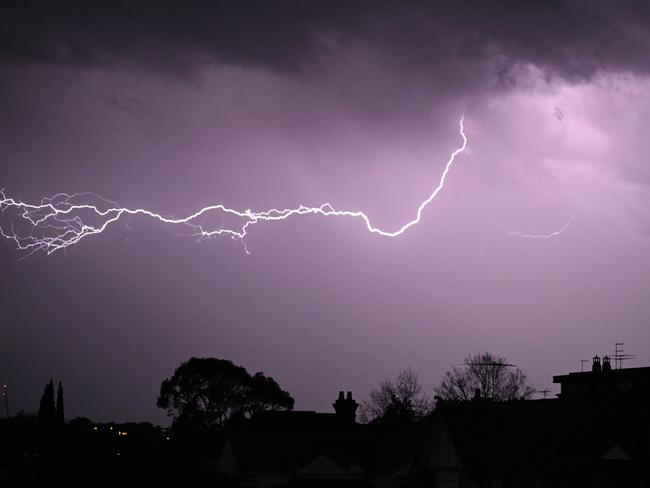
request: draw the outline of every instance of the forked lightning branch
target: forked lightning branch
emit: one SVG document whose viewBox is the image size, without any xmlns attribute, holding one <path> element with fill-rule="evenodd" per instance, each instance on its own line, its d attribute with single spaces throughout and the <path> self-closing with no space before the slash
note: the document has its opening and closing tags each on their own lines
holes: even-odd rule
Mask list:
<svg viewBox="0 0 650 488">
<path fill-rule="evenodd" d="M 91 193 L 59 194 L 46 198 L 35 204 L 8 197 L 4 191 L 0 191 L 0 211 L 5 222 L 0 227 L 0 232 L 3 237 L 14 242 L 17 249 L 28 253 L 43 252 L 50 254 L 78 243 L 85 238 L 103 233 L 113 224 L 130 216 L 141 216 L 162 223 L 182 227 L 188 235 L 203 238 L 224 236 L 243 241 L 252 227 L 261 222 L 276 222 L 299 216 L 318 215 L 326 217 L 348 218 L 360 220 L 368 232 L 389 238 L 398 237 L 420 222 L 424 211 L 443 189 L 449 173 L 457 157 L 466 149 L 468 141 L 461 118 L 459 122 L 459 134 L 462 140 L 461 145 L 451 153 L 440 176 L 431 192 L 419 205 L 413 218 L 396 229 L 388 230 L 375 226 L 365 212 L 358 210 L 338 210 L 330 202 L 314 207 L 300 205 L 293 208 L 281 209 L 273 208 L 261 211 L 232 209 L 220 203 L 207 206 L 191 214 L 181 217 L 167 216 L 145 208 L 132 208 L 124 207 Z M 235 218 L 239 224 L 230 227 L 222 225 L 218 227 L 207 226 L 204 222 L 207 216 L 218 213 Z M 524 234 L 508 232 L 512 235 L 528 237 Z"/>
</svg>

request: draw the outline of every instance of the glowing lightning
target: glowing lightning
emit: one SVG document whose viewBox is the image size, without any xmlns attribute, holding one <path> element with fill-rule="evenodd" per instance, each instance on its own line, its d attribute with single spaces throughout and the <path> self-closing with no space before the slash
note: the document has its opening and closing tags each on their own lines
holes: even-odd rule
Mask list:
<svg viewBox="0 0 650 488">
<path fill-rule="evenodd" d="M 528 234 L 517 231 L 512 231 L 501 225 L 497 224 L 507 234 L 514 237 L 518 237 L 530 239 L 550 239 L 558 236 L 564 233 L 569 227 L 574 217 L 570 217 L 567 221 L 562 228 L 556 231 L 546 234 Z"/>
<path fill-rule="evenodd" d="M 284 220 L 292 216 L 313 214 L 329 217 L 349 217 L 362 219 L 368 231 L 386 237 L 396 237 L 401 235 L 413 226 L 420 222 L 423 211 L 433 200 L 443 188 L 449 171 L 457 156 L 465 150 L 468 141 L 464 132 L 463 117 L 459 123 L 459 131 L 462 138 L 462 145 L 451 153 L 437 185 L 429 196 L 419 205 L 415 217 L 394 231 L 386 231 L 374 226 L 367 215 L 361 211 L 337 210 L 328 202 L 316 207 L 308 207 L 301 205 L 296 208 L 270 210 L 255 212 L 249 209 L 241 211 L 232 209 L 220 204 L 210 205 L 182 218 L 168 217 L 143 208 L 131 209 L 122 207 L 97 195 L 89 193 L 66 194 L 62 193 L 50 198 L 43 198 L 39 204 L 29 204 L 6 196 L 3 190 L 0 190 L 0 210 L 3 214 L 8 211 L 14 211 L 20 225 L 28 227 L 28 231 L 22 232 L 12 223 L 10 232 L 0 227 L 0 233 L 5 239 L 13 240 L 18 249 L 32 253 L 42 251 L 48 254 L 64 249 L 91 235 L 100 234 L 109 226 L 124 216 L 144 215 L 163 223 L 188 226 L 193 231 L 192 235 L 204 238 L 223 235 L 244 241 L 250 227 L 259 222 Z M 244 220 L 238 229 L 229 228 L 205 229 L 198 220 L 214 210 Z M 90 197 L 97 198 L 102 204 L 77 203 L 80 199 Z M 97 225 L 89 223 L 99 219 Z"/>
</svg>

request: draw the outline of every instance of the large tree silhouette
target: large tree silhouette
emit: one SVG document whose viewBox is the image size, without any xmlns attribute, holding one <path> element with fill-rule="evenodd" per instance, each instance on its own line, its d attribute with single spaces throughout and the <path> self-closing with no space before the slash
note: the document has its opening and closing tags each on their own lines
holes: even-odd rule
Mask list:
<svg viewBox="0 0 650 488">
<path fill-rule="evenodd" d="M 530 398 L 535 391 L 523 371 L 514 365 L 509 364 L 504 357 L 496 356 L 488 352 L 467 356 L 462 368 L 454 367 L 446 373 L 440 386 L 434 389 L 437 396 L 446 401 L 469 400 L 477 396 L 484 398 L 489 398 L 495 401 L 502 401 L 526 399 Z"/>
<path fill-rule="evenodd" d="M 389 424 L 403 424 L 411 422 L 424 416 L 432 410 L 431 400 L 422 392 L 422 387 L 419 382 L 417 374 L 410 368 L 400 372 L 394 380 L 388 379 L 384 380 L 379 387 L 371 390 L 368 399 L 362 402 L 360 412 L 361 421 Z"/>
<path fill-rule="evenodd" d="M 230 361 L 216 358 L 192 358 L 175 369 L 174 375 L 162 382 L 156 406 L 166 409 L 169 415 L 174 417 L 174 426 L 195 428 L 208 427 L 225 427 L 234 418 L 248 417 L 257 412 L 267 410 L 291 410 L 295 402 L 289 393 L 281 389 L 274 379 L 259 372 L 252 376 L 243 367 L 235 365 Z"/>
</svg>

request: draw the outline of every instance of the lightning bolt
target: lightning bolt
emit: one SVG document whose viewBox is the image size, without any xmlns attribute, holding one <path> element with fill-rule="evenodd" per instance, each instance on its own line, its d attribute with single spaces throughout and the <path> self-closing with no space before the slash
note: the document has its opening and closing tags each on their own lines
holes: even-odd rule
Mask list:
<svg viewBox="0 0 650 488">
<path fill-rule="evenodd" d="M 462 139 L 462 145 L 452 152 L 434 189 L 418 207 L 414 218 L 395 230 L 384 230 L 373 225 L 367 215 L 363 211 L 336 210 L 332 204 L 325 203 L 317 207 L 308 207 L 303 205 L 293 208 L 258 211 L 231 209 L 222 204 L 209 205 L 191 214 L 178 218 L 163 215 L 144 208 L 126 208 L 93 193 L 59 194 L 43 199 L 37 204 L 31 204 L 9 197 L 0 189 L 0 211 L 4 215 L 10 212 L 17 222 L 10 221 L 9 230 L 0 226 L 0 234 L 6 239 L 14 242 L 17 249 L 28 253 L 43 252 L 50 254 L 76 244 L 84 238 L 104 232 L 109 226 L 126 216 L 145 216 L 165 224 L 182 225 L 192 230 L 190 235 L 202 238 L 225 236 L 241 240 L 248 254 L 244 239 L 252 226 L 260 222 L 273 222 L 287 219 L 292 216 L 319 215 L 327 217 L 348 217 L 362 220 L 368 232 L 391 238 L 398 237 L 420 222 L 424 210 L 436 197 L 443 188 L 448 174 L 457 156 L 465 150 L 468 142 L 461 117 L 459 124 L 459 132 Z M 218 212 L 242 220 L 238 228 L 205 228 L 199 220 L 212 212 Z M 98 203 L 88 203 L 89 199 L 97 199 Z"/>
<path fill-rule="evenodd" d="M 574 217 L 570 217 L 561 229 L 547 234 L 528 234 L 517 231 L 513 231 L 508 229 L 502 225 L 498 224 L 501 229 L 507 234 L 511 236 L 529 239 L 550 239 L 558 236 L 562 234 L 569 228 L 572 221 L 573 221 Z"/>
</svg>

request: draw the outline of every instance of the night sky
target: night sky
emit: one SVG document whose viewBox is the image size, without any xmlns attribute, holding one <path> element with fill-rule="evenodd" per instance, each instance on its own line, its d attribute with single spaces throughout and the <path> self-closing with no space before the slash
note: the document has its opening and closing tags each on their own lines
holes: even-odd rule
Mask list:
<svg viewBox="0 0 650 488">
<path fill-rule="evenodd" d="M 437 184 L 451 151 L 460 146 L 459 121 L 463 115 L 469 145 L 450 169 L 445 185 L 414 227 L 395 239 L 369 233 L 360 219 L 302 216 L 252 226 L 244 242 L 226 237 L 198 240 L 180 229 L 140 216 L 121 219 L 101 233 L 58 252 L 24 255 L 10 239 L 0 241 L 0 383 L 8 383 L 12 410 L 35 411 L 46 380 L 64 380 L 67 415 L 103 420 L 168 420 L 155 404 L 161 381 L 190 356 L 216 356 L 272 376 L 296 398 L 296 408 L 329 411 L 339 389 L 351 390 L 359 400 L 384 379 L 411 365 L 430 394 L 446 370 L 472 353 L 488 350 L 523 368 L 537 388 L 557 392 L 551 375 L 580 370 L 580 360 L 612 352 L 617 341 L 638 358 L 627 366 L 650 365 L 650 145 L 646 128 L 650 113 L 650 1 L 472 1 L 295 1 L 179 2 L 3 2 L 0 11 L 0 186 L 9 197 L 32 203 L 60 192 L 95 192 L 122 205 L 181 217 L 216 202 L 240 210 L 322 205 L 365 212 L 376 225 L 392 231 L 408 221 Z M 12 214 L 3 211 L 0 224 L 6 230 Z"/>
</svg>

